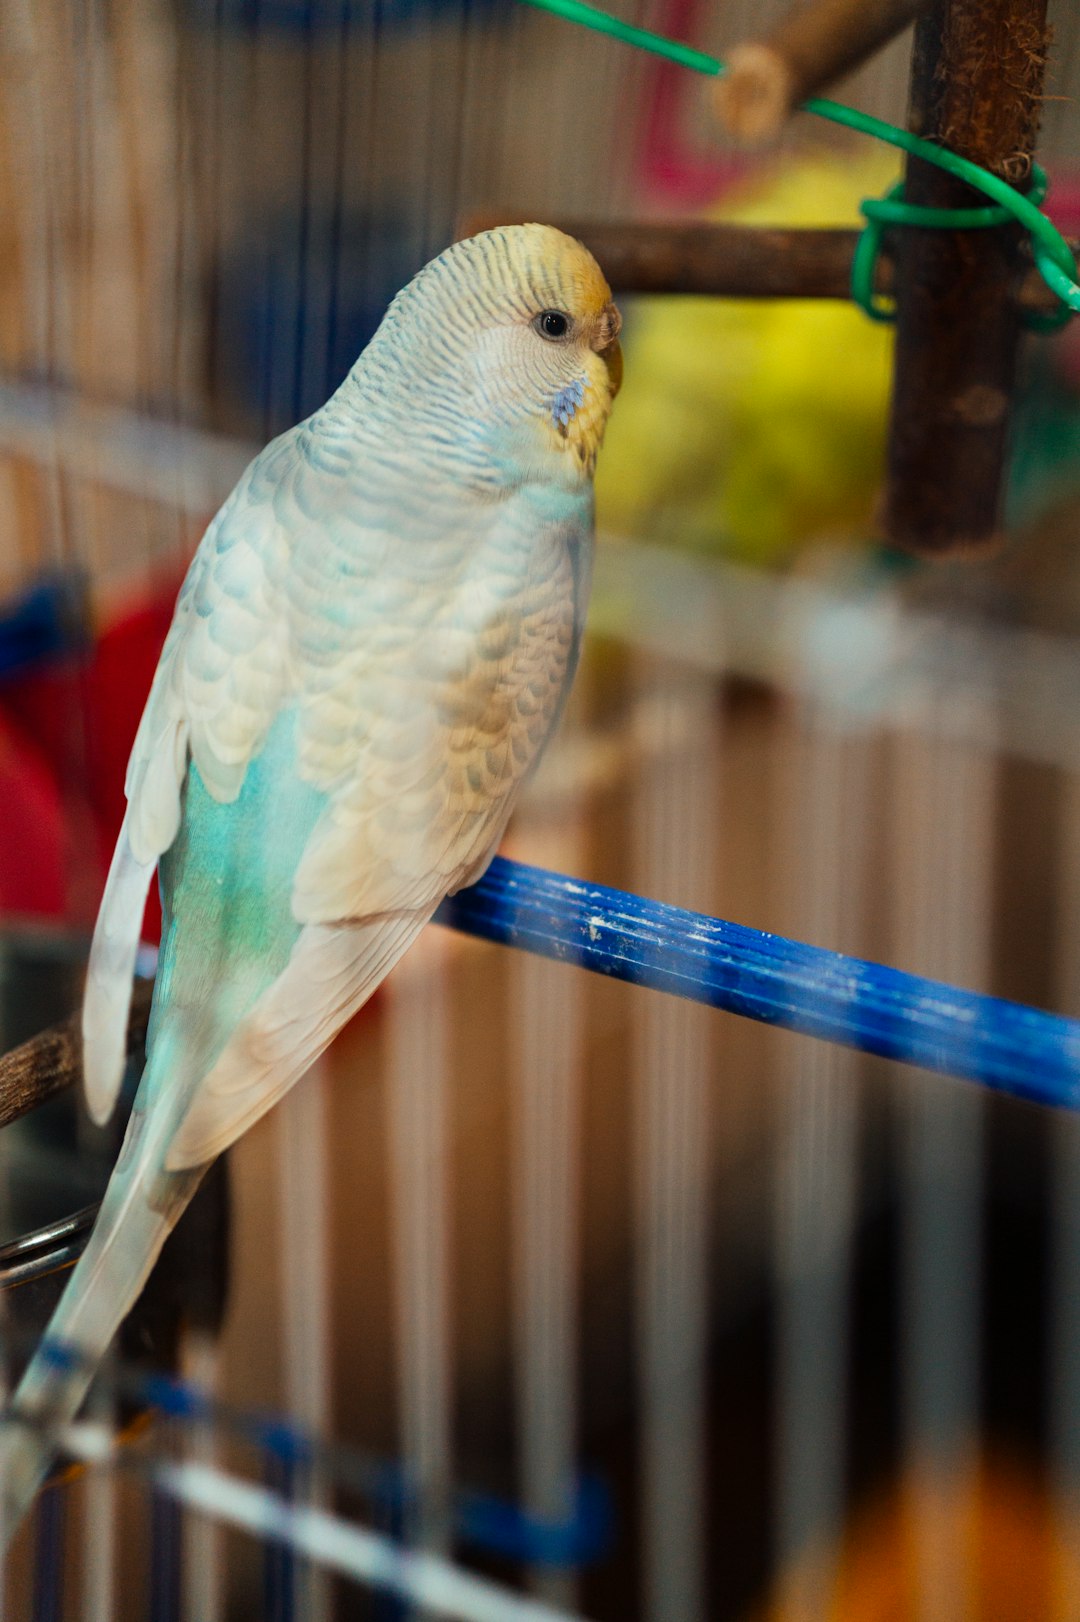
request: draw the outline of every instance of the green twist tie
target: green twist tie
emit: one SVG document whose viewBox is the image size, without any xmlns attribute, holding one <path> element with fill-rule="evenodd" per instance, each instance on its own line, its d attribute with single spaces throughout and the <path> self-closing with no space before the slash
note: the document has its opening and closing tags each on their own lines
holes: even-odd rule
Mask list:
<svg viewBox="0 0 1080 1622">
<path fill-rule="evenodd" d="M 857 243 L 851 269 L 851 295 L 855 303 L 873 320 L 884 323 L 894 322 L 896 310 L 895 298 L 878 296 L 874 290 L 874 275 L 885 228 L 895 225 L 921 228 L 963 230 L 997 227 L 1009 224 L 1013 217 L 1013 212 L 1001 203 L 962 208 L 940 208 L 909 204 L 904 199 L 904 181 L 898 181 L 882 199 L 866 199 L 859 205 L 867 223 Z M 1028 312 L 1024 322 L 1034 330 L 1049 331 L 1058 329 L 1070 319 L 1071 311 L 1063 302 L 1053 313 Z M 1045 198 L 1048 187 L 1047 175 L 1040 165 L 1032 163 L 1032 186 L 1025 195 L 1027 201 L 1037 207 Z"/>
<path fill-rule="evenodd" d="M 988 170 L 953 151 L 875 117 L 835 101 L 814 97 L 802 104 L 805 111 L 876 138 L 949 172 L 989 198 L 994 206 L 967 209 L 931 210 L 903 203 L 895 191 L 882 200 L 869 200 L 861 206 L 868 223 L 857 249 L 852 268 L 852 295 L 875 321 L 892 319 L 892 308 L 873 294 L 873 271 L 883 228 L 887 223 L 949 229 L 982 228 L 1015 220 L 1030 234 L 1034 261 L 1045 283 L 1061 302 L 1062 309 L 1052 316 L 1034 316 L 1029 323 L 1046 331 L 1064 323 L 1072 312 L 1080 312 L 1080 286 L 1077 263 L 1067 241 L 1038 206 L 1045 195 L 1045 178 L 1038 169 L 1032 193 L 1025 195 Z M 727 70 L 724 62 L 686 45 L 622 21 L 581 0 L 525 0 L 529 4 L 706 75 L 720 76 Z"/>
</svg>

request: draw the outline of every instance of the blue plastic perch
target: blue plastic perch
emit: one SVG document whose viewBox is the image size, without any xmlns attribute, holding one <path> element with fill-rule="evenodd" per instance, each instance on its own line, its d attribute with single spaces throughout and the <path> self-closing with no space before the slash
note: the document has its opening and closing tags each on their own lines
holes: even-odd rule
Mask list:
<svg viewBox="0 0 1080 1622">
<path fill-rule="evenodd" d="M 442 905 L 437 921 L 469 934 L 878 1055 L 972 1081 L 1034 1102 L 1080 1108 L 1080 1022 L 948 985 L 604 887 L 497 858 L 482 881 Z"/>
</svg>

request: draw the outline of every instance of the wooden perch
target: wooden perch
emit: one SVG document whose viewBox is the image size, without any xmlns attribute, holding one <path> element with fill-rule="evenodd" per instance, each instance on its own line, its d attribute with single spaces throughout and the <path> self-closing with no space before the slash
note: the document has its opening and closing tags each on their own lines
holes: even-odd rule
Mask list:
<svg viewBox="0 0 1080 1622">
<path fill-rule="evenodd" d="M 597 259 L 615 293 L 678 293 L 747 298 L 791 297 L 795 298 L 848 297 L 851 261 L 858 232 L 844 229 L 814 230 L 748 227 L 698 222 L 609 223 L 576 219 L 547 221 L 583 241 Z M 467 215 L 459 224 L 459 238 L 504 224 L 521 223 L 523 217 L 506 211 L 488 210 Z M 889 291 L 889 270 L 883 267 L 880 291 Z"/>
<path fill-rule="evenodd" d="M 930 0 L 817 0 L 788 14 L 765 39 L 738 44 L 728 55 L 726 73 L 716 83 L 713 92 L 715 109 L 726 131 L 744 144 L 759 144 L 775 138 L 797 105 L 854 69 L 909 25 Z"/>
<path fill-rule="evenodd" d="M 849 296 L 851 263 L 859 233 L 853 229 L 785 229 L 701 223 L 612 223 L 575 219 L 557 219 L 550 222 L 583 241 L 596 256 L 616 294 L 672 293 L 741 298 L 845 298 Z M 1057 310 L 1058 302 L 1032 265 L 1009 289 L 1020 310 L 1047 313 Z M 523 217 L 508 211 L 487 210 L 470 214 L 461 220 L 457 235 L 462 238 L 501 224 L 520 223 Z M 895 292 L 894 233 L 887 233 L 875 276 L 875 292 Z"/>
<path fill-rule="evenodd" d="M 923 554 L 974 552 L 993 544 L 997 538 L 1020 335 L 1020 311 L 1013 291 L 1023 271 L 1023 232 L 1011 225 L 972 231 L 904 228 L 897 236 L 897 334 L 885 508 L 885 529 L 892 542 Z M 914 132 L 943 143 L 1020 186 L 1031 173 L 1045 56 L 1045 0 L 936 0 L 915 31 L 909 123 Z M 969 188 L 935 166 L 911 158 L 907 165 L 906 198 L 912 204 L 951 208 L 978 202 Z"/>
<path fill-rule="evenodd" d="M 0 1129 L 60 1092 L 80 1081 L 82 1076 L 82 1044 L 79 1014 L 74 1014 L 67 1021 L 46 1030 L 0 1058 Z M 128 1029 L 128 1053 L 132 1052 L 145 1040 L 153 989 L 151 982 L 140 980 L 135 983 Z"/>
</svg>

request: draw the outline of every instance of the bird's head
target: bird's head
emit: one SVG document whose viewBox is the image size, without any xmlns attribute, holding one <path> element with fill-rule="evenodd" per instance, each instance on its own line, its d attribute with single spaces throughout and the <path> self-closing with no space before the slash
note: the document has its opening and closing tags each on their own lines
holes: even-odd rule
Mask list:
<svg viewBox="0 0 1080 1622">
<path fill-rule="evenodd" d="M 492 426 L 488 442 L 513 476 L 559 478 L 574 483 L 591 478 L 607 418 L 623 372 L 618 337 L 622 320 L 598 264 L 582 243 L 549 226 L 528 224 L 498 228 L 456 243 L 422 270 L 392 309 L 389 321 L 410 322 L 423 336 L 425 385 L 438 402 L 441 391 L 465 404 L 470 422 Z"/>
</svg>

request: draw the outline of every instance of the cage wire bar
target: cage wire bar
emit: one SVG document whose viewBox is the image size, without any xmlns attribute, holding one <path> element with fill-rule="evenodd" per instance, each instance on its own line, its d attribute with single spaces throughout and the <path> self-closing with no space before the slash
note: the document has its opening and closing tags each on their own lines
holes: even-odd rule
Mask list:
<svg viewBox="0 0 1080 1622">
<path fill-rule="evenodd" d="M 835 1579 L 834 1558 L 844 1517 L 846 1416 L 845 1389 L 850 1337 L 848 1285 L 856 1215 L 857 1134 L 860 1103 L 854 1053 L 843 1047 L 787 1039 L 782 1046 L 783 1078 L 775 1174 L 773 1239 L 777 1288 L 777 1537 L 781 1573 L 780 1614 L 784 1621 L 826 1614 Z M 867 862 L 870 748 L 865 732 L 822 702 L 794 700 L 781 725 L 777 774 L 786 823 L 777 902 L 792 911 L 800 930 L 819 939 L 857 939 Z M 805 848 L 807 861 L 793 860 L 798 849 Z"/>
<path fill-rule="evenodd" d="M 958 1619 L 972 1615 L 976 1577 L 965 1508 L 977 1483 L 977 1426 L 980 1383 L 979 1313 L 982 1300 L 981 1199 L 984 1181 L 985 1095 L 970 1089 L 942 1089 L 927 1072 L 915 1070 L 896 1091 L 901 1157 L 901 1280 L 904 1350 L 901 1413 L 910 1482 L 917 1617 L 931 1617 L 943 1608 Z M 918 712 L 892 738 L 896 786 L 892 830 L 898 904 L 895 951 L 974 985 L 984 984 L 990 969 L 990 908 L 996 752 L 969 741 L 970 734 L 986 736 L 988 726 L 920 729 Z M 955 712 L 980 702 L 965 691 L 962 671 L 947 690 L 926 695 L 922 707 Z"/>
<path fill-rule="evenodd" d="M 403 975 L 392 980 L 389 1049 L 390 1088 L 387 1148 L 392 1174 L 396 1276 L 401 1283 L 396 1307 L 403 1458 L 409 1497 L 403 1516 L 405 1536 L 420 1547 L 446 1558 L 451 1545 L 450 1492 L 453 1475 L 452 1394 L 452 1343 L 450 1335 L 448 1077 L 448 1003 L 444 941 L 429 937 L 402 961 Z"/>
<path fill-rule="evenodd" d="M 294 1089 L 285 1099 L 277 1120 L 281 1190 L 281 1293 L 285 1339 L 284 1347 L 287 1409 L 310 1435 L 329 1434 L 332 1417 L 330 1379 L 331 1357 L 331 1300 L 328 1276 L 328 1227 L 326 1084 L 326 1063 L 320 1058 L 307 1075 L 303 1089 Z M 286 1574 L 293 1590 L 289 1597 L 293 1613 L 309 1622 L 324 1622 L 330 1611 L 325 1574 L 316 1567 L 301 1563 Z M 327 1485 L 316 1466 L 305 1472 L 300 1487 L 303 1500 L 319 1508 L 325 1503 Z M 203 1604 L 216 1598 L 213 1594 L 200 1596 Z"/>
<path fill-rule="evenodd" d="M 1080 1427 L 1075 1419 L 1080 1410 L 1080 1294 L 1074 1286 L 1080 1267 L 1080 1119 L 1063 1114 L 1056 1119 L 1053 1139 L 1051 1261 L 1056 1308 L 1052 1332 L 1050 1405 L 1051 1461 L 1057 1491 L 1069 1511 L 1063 1518 L 1065 1547 L 1058 1558 L 1056 1622 L 1065 1622 L 1080 1609 Z M 1080 1013 L 1080 777 L 1070 777 L 1062 808 L 1064 906 L 1061 911 L 1057 947 L 1057 986 L 1062 1008 Z"/>
<path fill-rule="evenodd" d="M 516 1082 L 512 1104 L 512 1162 L 514 1170 L 514 1317 L 517 1417 L 521 1437 L 520 1498 L 527 1511 L 541 1521 L 558 1523 L 574 1500 L 579 1421 L 576 1367 L 581 1347 L 580 1304 L 573 1263 L 581 1237 L 581 1119 L 586 999 L 580 977 L 568 967 L 534 954 L 515 955 L 508 999 L 509 1039 Z M 549 805 L 531 809 L 529 834 L 545 853 L 576 866 L 583 843 L 583 815 L 574 792 L 557 817 Z M 528 1575 L 530 1589 L 548 1602 L 572 1609 L 576 1599 L 576 1574 L 535 1563 Z"/>
<path fill-rule="evenodd" d="M 634 999 L 633 1159 L 636 1188 L 637 1278 L 636 1324 L 642 1460 L 643 1609 L 648 1622 L 677 1618 L 690 1622 L 705 1616 L 707 1308 L 708 1292 L 708 1209 L 707 1118 L 711 1073 L 706 1010 L 675 999 L 652 996 Z M 651 892 L 687 898 L 713 890 L 721 744 L 709 688 L 654 660 L 640 659 L 633 675 L 640 697 L 635 718 L 643 765 L 634 799 L 635 871 Z"/>
</svg>

